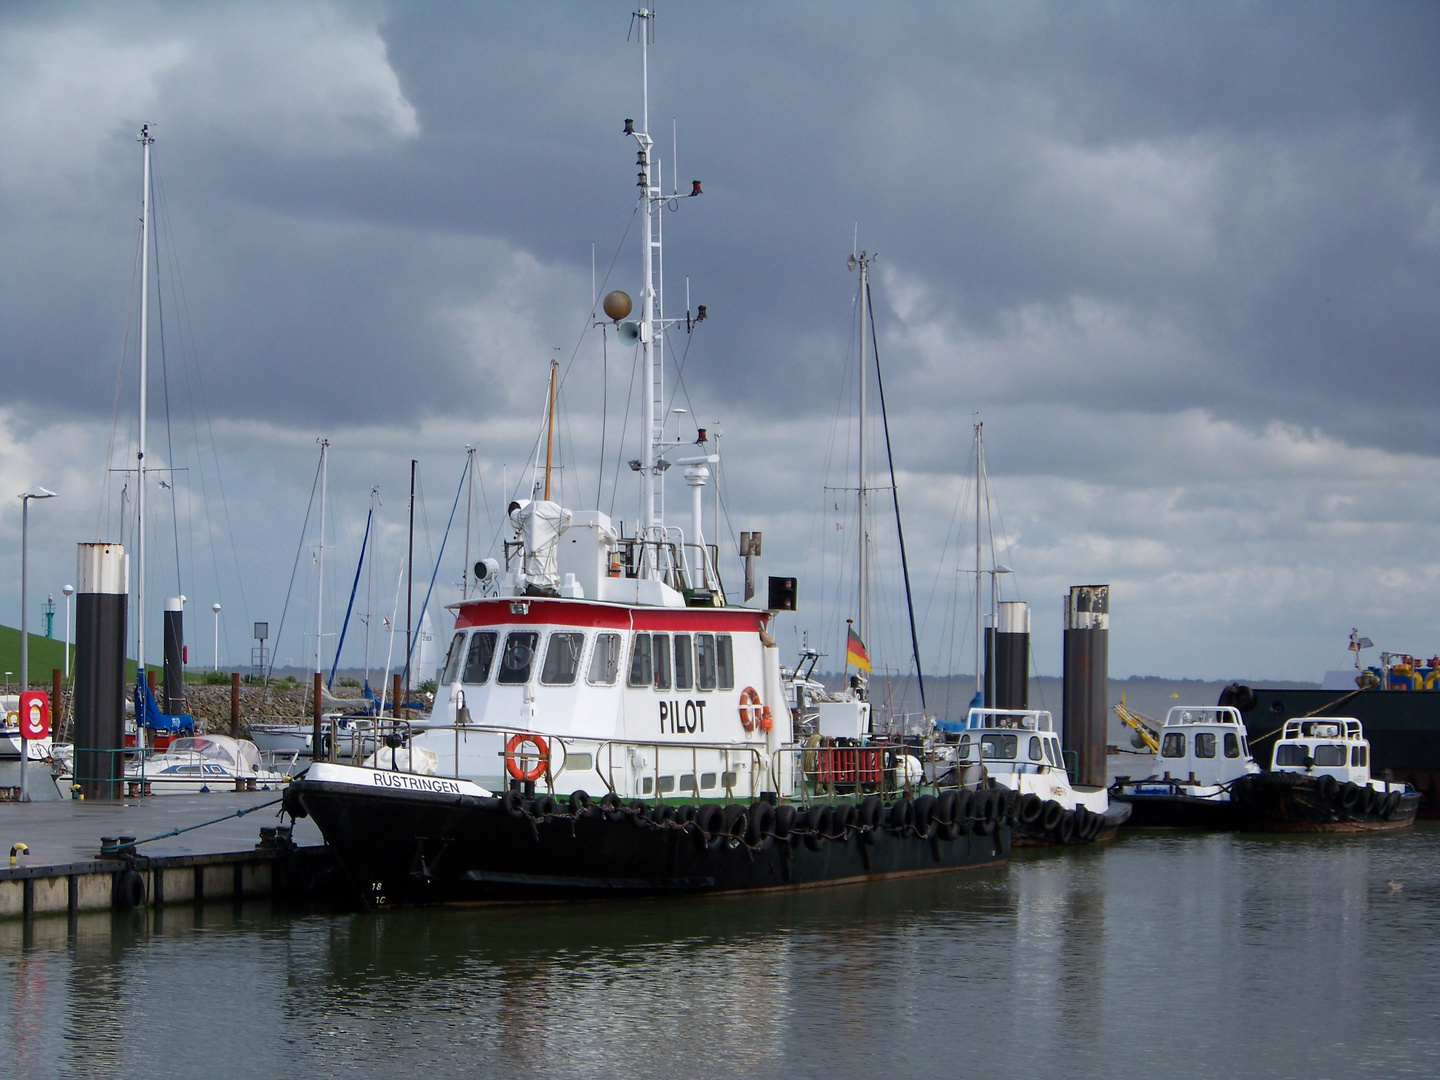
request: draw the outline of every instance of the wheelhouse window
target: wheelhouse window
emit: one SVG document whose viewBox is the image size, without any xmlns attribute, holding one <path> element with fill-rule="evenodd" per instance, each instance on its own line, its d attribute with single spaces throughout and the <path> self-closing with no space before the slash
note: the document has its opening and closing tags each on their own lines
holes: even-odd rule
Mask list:
<svg viewBox="0 0 1440 1080">
<path fill-rule="evenodd" d="M 575 632 L 557 632 L 550 635 L 541 675 L 541 683 L 547 685 L 572 685 L 577 677 L 584 645 L 584 634 Z"/>
<path fill-rule="evenodd" d="M 693 677 L 693 659 L 691 634 L 675 634 L 674 639 L 674 686 L 676 690 L 691 690 Z"/>
<path fill-rule="evenodd" d="M 733 659 L 732 636 L 727 634 L 716 635 L 718 685 L 720 689 L 725 690 L 733 689 L 735 685 Z"/>
<path fill-rule="evenodd" d="M 456 681 L 464 654 L 464 645 L 465 633 L 461 631 L 454 634 L 447 654 L 442 681 L 446 686 Z"/>
<path fill-rule="evenodd" d="M 1018 737 L 1010 734 L 986 734 L 981 737 L 981 753 L 983 759 L 1008 760 L 1016 760 L 1018 751 Z"/>
<path fill-rule="evenodd" d="M 1277 746 L 1275 751 L 1274 764 L 1278 766 L 1305 766 L 1306 748 L 1303 744 L 1288 743 Z"/>
<path fill-rule="evenodd" d="M 523 684 L 529 682 L 538 636 L 537 632 L 511 632 L 507 636 L 497 677 L 497 683 L 507 685 Z"/>
<path fill-rule="evenodd" d="M 1216 735 L 1212 732 L 1196 732 L 1194 749 L 1196 758 L 1214 758 L 1216 754 Z"/>
<path fill-rule="evenodd" d="M 1033 736 L 1029 738 L 1028 751 L 1029 757 L 1031 761 L 1042 761 L 1044 755 L 1042 745 L 1042 740 L 1037 736 Z"/>
<path fill-rule="evenodd" d="M 961 760 L 965 760 L 969 758 L 971 750 L 971 737 L 967 734 L 963 734 L 960 739 L 957 751 L 958 756 Z"/>
<path fill-rule="evenodd" d="M 651 635 L 647 633 L 636 633 L 634 637 L 628 683 L 632 687 L 642 687 L 651 685 L 653 675 L 651 648 Z"/>
<path fill-rule="evenodd" d="M 589 684 L 612 686 L 617 681 L 621 655 L 621 636 L 616 633 L 600 633 L 596 639 L 587 677 Z"/>
<path fill-rule="evenodd" d="M 1161 757 L 1172 758 L 1182 758 L 1186 756 L 1186 735 L 1182 732 L 1169 732 L 1164 734 L 1161 749 Z"/>
<path fill-rule="evenodd" d="M 669 634 L 656 633 L 652 635 L 653 684 L 655 689 L 663 691 L 670 689 L 671 683 L 670 656 L 669 652 L 670 644 Z"/>
<path fill-rule="evenodd" d="M 714 634 L 698 634 L 695 639 L 696 657 L 696 669 L 695 674 L 696 688 L 702 691 L 715 690 L 717 681 L 716 643 Z"/>
<path fill-rule="evenodd" d="M 1240 749 L 1239 740 L 1235 732 L 1226 732 L 1224 736 L 1224 753 L 1226 758 L 1238 758 L 1240 755 Z"/>
<path fill-rule="evenodd" d="M 1319 744 L 1315 748 L 1314 756 L 1316 765 L 1320 767 L 1343 767 L 1346 763 L 1346 753 L 1344 745 L 1332 744 Z"/>
<path fill-rule="evenodd" d="M 1058 768 L 1061 766 L 1061 756 L 1058 748 L 1058 744 L 1054 738 L 1044 739 L 1044 749 L 1050 764 Z"/>
<path fill-rule="evenodd" d="M 1358 767 L 1360 764 L 1360 748 L 1358 745 L 1351 748 L 1351 758 L 1350 763 L 1352 767 Z"/>
<path fill-rule="evenodd" d="M 462 682 L 473 684 L 482 684 L 488 680 L 496 649 L 498 634 L 493 631 L 480 631 L 472 635 L 466 656 Z"/>
</svg>

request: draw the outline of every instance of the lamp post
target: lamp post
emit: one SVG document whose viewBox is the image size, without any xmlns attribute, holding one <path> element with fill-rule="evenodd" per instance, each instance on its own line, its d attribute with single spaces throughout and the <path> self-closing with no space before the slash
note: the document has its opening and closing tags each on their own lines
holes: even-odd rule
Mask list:
<svg viewBox="0 0 1440 1080">
<path fill-rule="evenodd" d="M 70 654 L 71 632 L 71 602 L 75 590 L 73 585 L 67 583 L 62 590 L 66 603 L 66 622 L 64 668 L 65 678 L 69 680 L 71 658 Z"/>
<path fill-rule="evenodd" d="M 21 624 L 20 688 L 22 695 L 28 688 L 28 502 L 33 499 L 46 499 L 55 497 L 56 493 L 45 488 L 37 486 L 18 496 L 22 502 Z M 22 715 L 20 722 L 20 801 L 30 801 L 26 784 L 26 766 L 28 755 L 28 741 L 25 736 L 25 719 Z"/>
<path fill-rule="evenodd" d="M 218 672 L 218 619 L 221 608 L 220 602 L 215 602 L 212 606 L 212 611 L 214 615 L 214 665 L 213 670 Z"/>
</svg>

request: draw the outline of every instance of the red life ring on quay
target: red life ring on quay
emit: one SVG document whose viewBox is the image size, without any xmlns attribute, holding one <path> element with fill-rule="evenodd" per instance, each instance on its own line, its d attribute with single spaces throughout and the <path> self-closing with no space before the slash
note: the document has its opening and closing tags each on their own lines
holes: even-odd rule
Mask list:
<svg viewBox="0 0 1440 1080">
<path fill-rule="evenodd" d="M 765 723 L 765 711 L 757 691 L 752 687 L 747 686 L 740 692 L 739 707 L 739 715 L 742 726 L 746 732 L 754 731 L 757 726 Z"/>
<path fill-rule="evenodd" d="M 521 732 L 513 735 L 508 739 L 505 749 L 505 763 L 507 772 L 512 778 L 525 782 L 532 782 L 538 779 L 545 773 L 549 759 L 549 749 L 545 739 L 540 734 Z M 533 744 L 534 752 L 524 752 L 519 749 L 527 743 Z M 525 763 L 533 758 L 533 764 L 525 765 Z"/>
</svg>

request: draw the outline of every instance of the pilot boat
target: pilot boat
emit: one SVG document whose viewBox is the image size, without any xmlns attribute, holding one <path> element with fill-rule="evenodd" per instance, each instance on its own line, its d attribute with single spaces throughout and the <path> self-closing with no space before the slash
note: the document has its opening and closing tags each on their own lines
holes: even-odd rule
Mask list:
<svg viewBox="0 0 1440 1080">
<path fill-rule="evenodd" d="M 285 791 L 286 810 L 314 819 L 364 906 L 452 903 L 797 887 L 995 865 L 1009 856 L 1010 832 L 995 798 L 965 807 L 959 787 L 922 789 L 916 760 L 887 746 L 812 747 L 796 741 L 772 629 L 781 601 L 764 609 L 730 604 L 717 570 L 718 548 L 705 542 L 703 493 L 718 458 L 702 428 L 693 443 L 667 439 L 655 404 L 662 401 L 664 332 L 677 326 L 691 331 L 703 316 L 665 319 L 658 279 L 659 213 L 686 200 L 662 189 L 647 120 L 648 106 L 624 128 L 638 150 L 643 226 L 640 319 L 630 322 L 631 298 L 617 290 L 605 296 L 604 312 L 642 352 L 639 518 L 628 531 L 599 510 L 574 510 L 551 498 L 549 462 L 531 497 L 510 503 L 504 557 L 476 564 L 481 594 L 453 605 L 455 627 L 432 712 L 422 721 L 394 724 L 368 767 L 316 762 Z M 691 492 L 690 529 L 664 519 L 666 472 L 673 466 Z M 641 10 L 642 64 L 647 65 L 650 11 Z"/>
<path fill-rule="evenodd" d="M 1138 779 L 1118 775 L 1110 789 L 1111 799 L 1131 805 L 1130 826 L 1217 829 L 1231 829 L 1241 826 L 1244 805 L 1231 797 L 1235 783 L 1262 772 L 1250 752 L 1244 724 L 1238 709 L 1224 706 L 1177 706 L 1170 709 L 1160 730 L 1157 773 Z"/>
<path fill-rule="evenodd" d="M 1081 843 L 1111 838 L 1132 812 L 1127 802 L 1112 802 L 1105 788 L 1073 785 L 1065 767 L 1061 743 L 1049 711 L 972 707 L 963 722 L 937 721 L 927 764 L 942 777 L 953 774 L 963 783 L 967 775 L 983 777 L 982 784 L 1001 794 L 1005 816 L 1012 822 L 1016 846 Z"/>
<path fill-rule="evenodd" d="M 1275 745 L 1271 771 L 1248 777 L 1232 786 L 1232 798 L 1242 804 L 1242 828 L 1259 831 L 1375 832 L 1399 829 L 1413 824 L 1422 798 L 1412 784 L 1373 779 L 1370 770 L 1370 746 L 1359 720 L 1344 716 L 1287 719 Z"/>
</svg>

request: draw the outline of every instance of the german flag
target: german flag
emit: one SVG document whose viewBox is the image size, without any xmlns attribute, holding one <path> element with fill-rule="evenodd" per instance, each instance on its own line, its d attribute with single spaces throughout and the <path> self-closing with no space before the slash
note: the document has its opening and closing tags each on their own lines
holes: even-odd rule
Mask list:
<svg viewBox="0 0 1440 1080">
<path fill-rule="evenodd" d="M 851 627 L 847 629 L 847 655 L 846 659 L 847 665 L 852 665 L 868 673 L 871 671 L 871 663 L 864 643 Z"/>
</svg>

